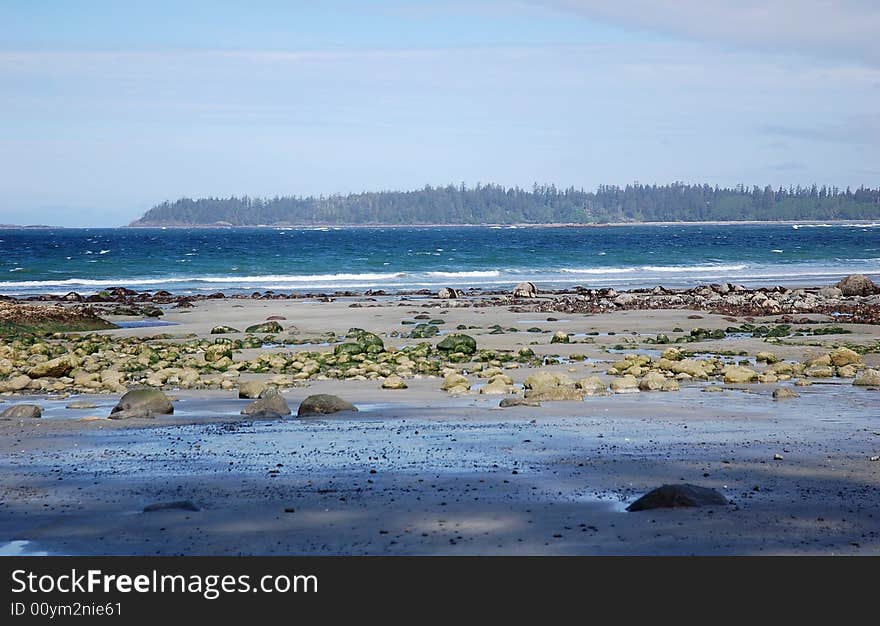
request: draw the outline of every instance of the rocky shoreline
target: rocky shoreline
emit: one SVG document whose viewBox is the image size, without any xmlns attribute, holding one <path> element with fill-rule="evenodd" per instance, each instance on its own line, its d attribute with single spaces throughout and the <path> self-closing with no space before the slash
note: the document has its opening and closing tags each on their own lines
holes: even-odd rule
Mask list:
<svg viewBox="0 0 880 626">
<path fill-rule="evenodd" d="M 880 326 L 876 325 L 877 293 L 845 293 L 844 287 L 779 290 L 713 285 L 687 290 L 543 290 L 526 282 L 512 291 L 474 294 L 449 287 L 442 293 L 229 297 L 201 297 L 114 290 L 89 303 L 90 296 L 0 302 L 9 320 L 21 309 L 32 322 L 44 309 L 57 322 L 97 317 L 115 327 L 84 331 L 21 325 L 0 340 L 0 540 L 37 541 L 43 550 L 74 554 L 238 554 L 246 534 L 249 554 L 523 553 L 539 554 L 811 552 L 880 553 L 874 511 L 880 488 L 880 411 Z M 624 513 L 622 505 L 659 488 L 650 501 L 693 504 L 705 488 L 718 492 L 693 510 Z"/>
</svg>

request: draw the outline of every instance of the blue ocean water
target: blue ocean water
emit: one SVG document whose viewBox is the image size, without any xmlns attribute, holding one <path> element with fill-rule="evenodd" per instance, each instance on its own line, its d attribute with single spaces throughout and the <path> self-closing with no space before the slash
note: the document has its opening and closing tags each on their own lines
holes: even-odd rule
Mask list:
<svg viewBox="0 0 880 626">
<path fill-rule="evenodd" d="M 169 229 L 78 229 L 0 230 L 0 293 L 7 295 L 78 292 L 91 293 L 117 285 L 142 290 L 166 289 L 175 293 L 244 292 L 263 290 L 286 292 L 381 289 L 389 290 L 452 287 L 507 287 L 526 279 L 545 287 L 587 286 L 624 288 L 654 286 L 684 287 L 703 283 L 727 281 L 750 285 L 774 284 L 799 285 L 830 284 L 846 274 L 860 272 L 880 280 L 880 224 L 753 224 L 731 225 L 675 225 L 544 228 L 534 227 Z"/>
</svg>

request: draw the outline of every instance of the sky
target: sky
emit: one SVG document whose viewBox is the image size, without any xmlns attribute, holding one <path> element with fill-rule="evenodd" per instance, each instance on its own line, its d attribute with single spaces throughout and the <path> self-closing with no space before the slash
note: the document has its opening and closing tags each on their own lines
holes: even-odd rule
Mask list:
<svg viewBox="0 0 880 626">
<path fill-rule="evenodd" d="M 115 226 L 131 222 L 156 203 L 181 197 L 314 195 L 478 182 L 531 187 L 534 182 L 593 189 L 600 184 L 691 182 L 724 185 L 880 185 L 880 4 L 873 0 L 698 0 L 398 1 L 153 0 L 149 2 L 0 0 L 0 223 Z"/>
</svg>

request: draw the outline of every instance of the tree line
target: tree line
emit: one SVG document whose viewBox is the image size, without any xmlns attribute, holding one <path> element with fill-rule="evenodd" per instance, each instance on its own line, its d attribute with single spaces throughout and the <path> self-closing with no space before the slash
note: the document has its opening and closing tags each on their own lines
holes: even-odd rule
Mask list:
<svg viewBox="0 0 880 626">
<path fill-rule="evenodd" d="M 491 184 L 468 187 L 464 185 L 430 186 L 410 191 L 383 191 L 324 196 L 278 196 L 271 198 L 233 197 L 183 198 L 158 204 L 131 225 L 219 225 L 246 226 L 266 225 L 473 224 L 558 223 L 597 224 L 613 222 L 680 221 L 813 220 L 880 220 L 880 188 L 861 187 L 855 190 L 823 186 L 776 188 L 738 185 L 732 188 L 678 183 L 664 185 L 629 184 L 624 187 L 601 185 L 594 193 L 572 187 L 560 189 L 553 185 L 535 185 L 529 189 Z"/>
</svg>

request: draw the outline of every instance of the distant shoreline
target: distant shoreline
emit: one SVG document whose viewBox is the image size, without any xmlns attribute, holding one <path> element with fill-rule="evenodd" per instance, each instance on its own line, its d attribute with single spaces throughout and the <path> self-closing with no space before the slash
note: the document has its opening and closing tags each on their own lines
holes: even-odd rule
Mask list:
<svg viewBox="0 0 880 626">
<path fill-rule="evenodd" d="M 210 229 L 214 230 L 229 229 L 280 229 L 287 228 L 300 229 L 304 228 L 317 229 L 331 228 L 350 229 L 463 228 L 497 228 L 502 229 L 525 228 L 589 228 L 651 226 L 725 226 L 748 225 L 811 225 L 818 224 L 841 225 L 867 225 L 880 224 L 879 220 L 719 220 L 717 221 L 665 221 L 586 223 L 467 223 L 444 224 L 426 223 L 400 224 L 343 224 L 329 223 L 275 224 L 245 225 L 191 224 L 131 224 L 119 226 L 68 226 L 0 224 L 0 230 L 77 230 L 100 229 Z"/>
<path fill-rule="evenodd" d="M 181 228 L 234 229 L 322 228 L 368 229 L 373 228 L 463 228 L 472 227 L 495 228 L 589 228 L 636 226 L 691 226 L 780 225 L 809 225 L 819 223 L 837 225 L 862 225 L 877 224 L 878 220 L 726 220 L 719 221 L 619 222 L 595 223 L 461 223 L 449 224 L 420 223 L 406 224 L 339 224 L 333 223 L 234 225 L 200 224 L 130 224 L 121 228 L 142 228 L 175 229 Z"/>
</svg>

